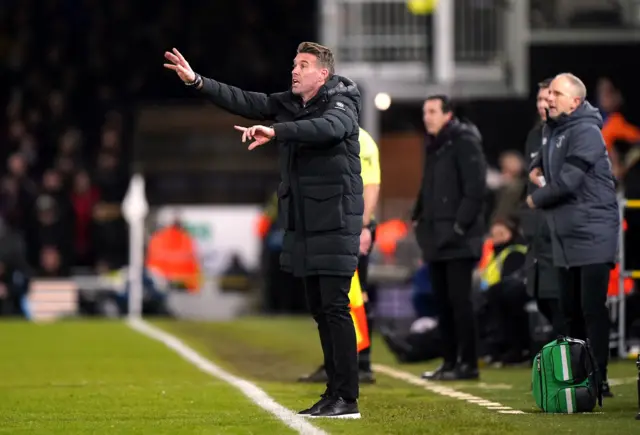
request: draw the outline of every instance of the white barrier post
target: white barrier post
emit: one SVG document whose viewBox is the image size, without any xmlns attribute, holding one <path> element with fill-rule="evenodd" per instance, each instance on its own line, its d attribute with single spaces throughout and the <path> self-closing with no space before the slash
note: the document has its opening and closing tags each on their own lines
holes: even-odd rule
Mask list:
<svg viewBox="0 0 640 435">
<path fill-rule="evenodd" d="M 140 174 L 136 173 L 132 178 L 127 193 L 123 202 L 123 213 L 129 225 L 129 265 L 128 269 L 129 291 L 128 299 L 129 303 L 128 312 L 129 319 L 140 318 L 142 313 L 143 289 L 143 283 L 142 279 L 144 268 L 144 224 L 148 211 L 148 204 L 146 199 L 144 178 Z"/>
</svg>

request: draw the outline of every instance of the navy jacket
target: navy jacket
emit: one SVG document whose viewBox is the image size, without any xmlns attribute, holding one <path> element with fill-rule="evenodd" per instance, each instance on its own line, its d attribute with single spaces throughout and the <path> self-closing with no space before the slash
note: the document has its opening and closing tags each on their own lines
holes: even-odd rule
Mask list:
<svg viewBox="0 0 640 435">
<path fill-rule="evenodd" d="M 536 207 L 544 210 L 551 230 L 554 264 L 559 267 L 570 267 L 604 263 L 616 263 L 620 220 L 614 179 L 609 158 L 601 132 L 602 118 L 597 109 L 586 101 L 572 113 L 548 121 L 541 150 L 531 164 L 531 168 L 540 167 L 544 174 L 546 185 L 532 193 L 531 197 Z"/>
</svg>

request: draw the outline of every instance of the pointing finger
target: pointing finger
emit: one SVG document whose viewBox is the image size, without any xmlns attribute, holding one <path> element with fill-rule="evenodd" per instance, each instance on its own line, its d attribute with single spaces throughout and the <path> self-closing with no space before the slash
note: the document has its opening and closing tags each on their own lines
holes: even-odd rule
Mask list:
<svg viewBox="0 0 640 435">
<path fill-rule="evenodd" d="M 178 58 L 180 62 L 183 66 L 186 66 L 187 63 L 184 57 L 177 49 L 178 48 L 173 48 L 173 50 L 175 54 Z"/>
<path fill-rule="evenodd" d="M 246 127 L 238 126 L 239 125 L 234 125 L 234 129 L 238 130 L 239 131 L 244 132 L 248 129 Z"/>
<path fill-rule="evenodd" d="M 164 55 L 165 58 L 175 64 L 179 64 L 179 58 L 170 52 L 166 51 Z"/>
</svg>

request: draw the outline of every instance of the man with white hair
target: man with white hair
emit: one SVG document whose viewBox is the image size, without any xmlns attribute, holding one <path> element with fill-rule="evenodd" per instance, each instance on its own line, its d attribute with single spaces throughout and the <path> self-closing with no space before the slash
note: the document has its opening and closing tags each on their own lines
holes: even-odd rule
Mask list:
<svg viewBox="0 0 640 435">
<path fill-rule="evenodd" d="M 602 388 L 603 396 L 611 395 L 607 380 L 607 367 L 609 352 L 609 317 L 606 302 L 610 271 L 616 262 L 620 219 L 614 179 L 609 158 L 601 132 L 603 122 L 599 111 L 586 101 L 586 89 L 584 83 L 573 74 L 564 73 L 556 76 L 550 86 L 547 128 L 541 150 L 531 164 L 530 181 L 541 187 L 527 197 L 528 207 L 544 210 L 551 229 L 554 265 L 560 268 L 563 282 L 561 289 L 560 301 L 565 321 L 562 333 L 577 338 L 590 340 L 603 383 Z"/>
</svg>

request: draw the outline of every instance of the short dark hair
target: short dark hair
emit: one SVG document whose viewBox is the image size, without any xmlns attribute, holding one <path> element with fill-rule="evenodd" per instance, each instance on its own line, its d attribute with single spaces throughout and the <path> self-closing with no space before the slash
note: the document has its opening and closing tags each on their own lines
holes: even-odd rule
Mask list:
<svg viewBox="0 0 640 435">
<path fill-rule="evenodd" d="M 454 111 L 454 109 L 453 104 L 451 100 L 447 95 L 441 94 L 435 94 L 437 95 L 432 95 L 428 97 L 427 97 L 426 101 L 430 101 L 437 100 L 441 101 L 442 108 L 442 112 L 445 113 L 450 113 Z"/>
<path fill-rule="evenodd" d="M 332 52 L 329 48 L 314 42 L 303 42 L 299 44 L 297 49 L 297 53 L 307 53 L 316 56 L 318 63 L 329 71 L 329 78 L 335 74 L 335 63 L 334 56 Z"/>
<path fill-rule="evenodd" d="M 538 83 L 538 88 L 541 89 L 545 89 L 549 88 L 553 79 L 552 78 L 548 78 Z"/>
</svg>

